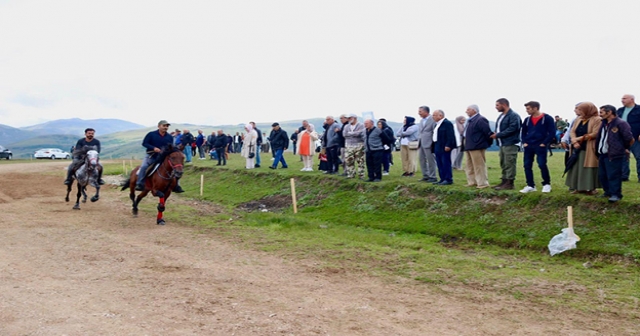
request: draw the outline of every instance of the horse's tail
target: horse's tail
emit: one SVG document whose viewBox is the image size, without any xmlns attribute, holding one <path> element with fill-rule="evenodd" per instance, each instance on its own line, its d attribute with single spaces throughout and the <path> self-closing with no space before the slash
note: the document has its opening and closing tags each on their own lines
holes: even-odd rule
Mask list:
<svg viewBox="0 0 640 336">
<path fill-rule="evenodd" d="M 127 180 L 123 180 L 120 184 L 120 185 L 122 188 L 121 187 L 121 191 L 123 191 L 129 188 L 130 181 L 128 178 Z"/>
</svg>

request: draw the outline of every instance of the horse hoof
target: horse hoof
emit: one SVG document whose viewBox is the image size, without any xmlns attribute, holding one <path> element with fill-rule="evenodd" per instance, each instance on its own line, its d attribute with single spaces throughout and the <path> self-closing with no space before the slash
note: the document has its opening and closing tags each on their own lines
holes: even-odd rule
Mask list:
<svg viewBox="0 0 640 336">
<path fill-rule="evenodd" d="M 73 207 L 73 210 L 80 210 L 81 209 L 79 205 L 77 205 Z"/>
<path fill-rule="evenodd" d="M 137 218 L 138 214 L 138 209 L 133 209 L 132 212 L 133 216 L 136 216 Z"/>
<path fill-rule="evenodd" d="M 83 198 L 82 203 L 86 203 L 87 201 L 88 200 L 84 199 Z"/>
<path fill-rule="evenodd" d="M 157 221 L 157 225 L 164 225 L 166 224 L 164 220 L 162 219 Z"/>
<path fill-rule="evenodd" d="M 69 198 L 67 198 L 69 197 L 65 198 L 65 202 L 69 202 Z"/>
<path fill-rule="evenodd" d="M 91 202 L 95 202 L 99 200 L 99 197 L 95 196 L 91 198 Z"/>
</svg>

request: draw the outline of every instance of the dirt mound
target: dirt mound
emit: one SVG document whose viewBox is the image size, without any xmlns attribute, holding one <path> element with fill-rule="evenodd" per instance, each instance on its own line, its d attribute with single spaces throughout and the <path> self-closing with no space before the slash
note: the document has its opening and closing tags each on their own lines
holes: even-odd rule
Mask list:
<svg viewBox="0 0 640 336">
<path fill-rule="evenodd" d="M 256 201 L 252 201 L 240 204 L 237 208 L 240 210 L 250 212 L 260 211 L 265 212 L 272 211 L 280 211 L 291 206 L 292 206 L 292 200 L 290 196 L 284 195 L 271 195 Z"/>
</svg>

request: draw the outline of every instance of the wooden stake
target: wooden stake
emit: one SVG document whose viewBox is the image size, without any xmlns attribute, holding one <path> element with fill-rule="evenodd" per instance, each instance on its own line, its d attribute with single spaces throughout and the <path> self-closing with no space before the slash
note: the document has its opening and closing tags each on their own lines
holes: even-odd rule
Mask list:
<svg viewBox="0 0 640 336">
<path fill-rule="evenodd" d="M 569 228 L 573 228 L 573 215 L 572 206 L 568 206 L 567 208 L 568 214 L 568 226 Z"/>
<path fill-rule="evenodd" d="M 201 174 L 200 185 L 200 196 L 203 196 L 203 190 L 204 180 L 204 176 L 205 175 Z"/>
<path fill-rule="evenodd" d="M 291 183 L 291 189 L 293 206 L 294 214 L 297 214 L 297 201 L 295 187 L 295 182 L 294 178 L 292 178 L 290 179 Z"/>
</svg>

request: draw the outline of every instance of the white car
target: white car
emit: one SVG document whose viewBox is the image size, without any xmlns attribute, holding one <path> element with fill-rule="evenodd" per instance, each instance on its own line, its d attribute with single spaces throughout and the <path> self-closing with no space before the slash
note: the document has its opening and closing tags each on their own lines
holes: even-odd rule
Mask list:
<svg viewBox="0 0 640 336">
<path fill-rule="evenodd" d="M 57 148 L 47 148 L 45 149 L 41 149 L 35 152 L 34 157 L 37 159 L 53 159 L 51 160 L 60 159 L 69 159 L 70 157 L 70 153 L 69 153 Z"/>
</svg>

